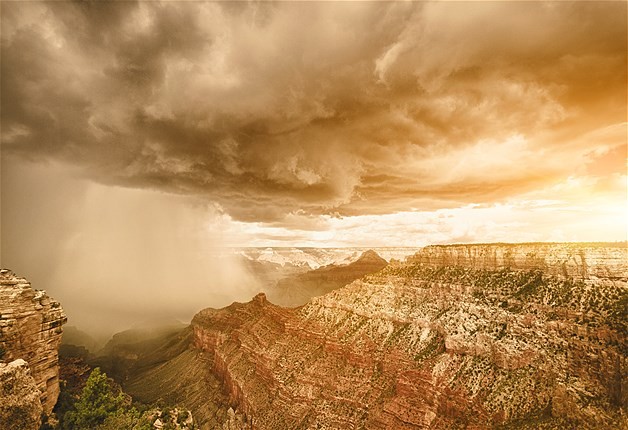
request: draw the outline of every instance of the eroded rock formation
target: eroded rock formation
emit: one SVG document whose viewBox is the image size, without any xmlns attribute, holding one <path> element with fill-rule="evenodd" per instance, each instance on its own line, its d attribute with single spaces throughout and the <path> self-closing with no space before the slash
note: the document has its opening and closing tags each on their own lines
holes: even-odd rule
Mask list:
<svg viewBox="0 0 628 430">
<path fill-rule="evenodd" d="M 335 429 L 566 428 L 621 428 L 626 425 L 626 304 L 628 300 L 628 255 L 625 244 L 578 244 L 479 245 L 424 248 L 408 263 L 396 264 L 324 296 L 315 298 L 299 309 L 275 307 L 262 293 L 246 304 L 235 303 L 224 309 L 206 309 L 197 314 L 192 323 L 192 348 L 186 351 L 221 381 L 228 404 L 245 417 L 244 425 L 257 429 L 331 428 Z M 180 357 L 159 365 L 162 374 Z"/>
<path fill-rule="evenodd" d="M 62 326 L 67 319 L 59 303 L 46 295 L 44 291 L 34 290 L 29 282 L 6 269 L 1 269 L 0 274 L 0 349 L 3 353 L 0 359 L 4 362 L 9 362 L 20 358 L 27 362 L 35 382 L 41 393 L 41 403 L 46 414 L 50 414 L 57 400 L 59 393 L 59 379 L 58 350 L 61 340 Z"/>
</svg>

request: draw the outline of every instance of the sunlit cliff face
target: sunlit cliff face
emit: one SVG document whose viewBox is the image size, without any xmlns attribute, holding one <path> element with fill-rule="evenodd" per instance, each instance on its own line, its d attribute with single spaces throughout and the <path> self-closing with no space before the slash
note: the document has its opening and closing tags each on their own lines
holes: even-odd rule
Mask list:
<svg viewBox="0 0 628 430">
<path fill-rule="evenodd" d="M 2 2 L 2 263 L 45 287 L 92 297 L 91 292 L 154 277 L 134 289 L 139 304 L 149 291 L 162 291 L 181 281 L 212 297 L 248 295 L 245 279 L 215 274 L 224 267 L 236 274 L 237 263 L 199 270 L 190 262 L 205 258 L 207 245 L 394 246 L 453 242 L 626 240 L 627 5 L 622 2 L 325 3 L 81 2 Z M 110 294 L 113 308 L 118 309 L 117 294 Z"/>
</svg>

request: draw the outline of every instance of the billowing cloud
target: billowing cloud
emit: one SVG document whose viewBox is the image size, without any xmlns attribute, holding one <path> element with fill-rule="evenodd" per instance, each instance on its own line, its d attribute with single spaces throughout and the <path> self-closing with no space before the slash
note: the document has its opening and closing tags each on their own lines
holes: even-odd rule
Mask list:
<svg viewBox="0 0 628 430">
<path fill-rule="evenodd" d="M 435 210 L 475 204 L 492 204 L 562 183 L 575 174 L 602 176 L 618 173 L 603 154 L 621 154 L 626 144 L 626 4 L 622 2 L 477 2 L 466 3 L 364 2 L 347 3 L 59 2 L 3 2 L 2 6 L 2 156 L 61 161 L 76 166 L 84 177 L 105 184 L 166 191 L 199 197 L 217 204 L 236 221 L 284 222 L 286 227 L 302 221 L 313 229 L 322 222 L 311 216 L 387 214 L 411 210 Z"/>
</svg>

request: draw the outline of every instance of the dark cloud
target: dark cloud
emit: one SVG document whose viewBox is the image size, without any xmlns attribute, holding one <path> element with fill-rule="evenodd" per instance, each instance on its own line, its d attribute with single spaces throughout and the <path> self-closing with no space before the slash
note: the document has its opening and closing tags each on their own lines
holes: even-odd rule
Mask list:
<svg viewBox="0 0 628 430">
<path fill-rule="evenodd" d="M 77 165 L 86 177 L 102 183 L 196 195 L 218 203 L 236 220 L 274 222 L 291 213 L 349 215 L 447 207 L 468 203 L 487 203 L 556 183 L 586 165 L 590 151 L 625 145 L 625 133 L 616 133 L 610 142 L 582 141 L 581 136 L 626 121 L 626 4 L 622 2 L 325 3 L 79 2 L 3 2 L 2 6 L 2 143 L 4 152 L 32 159 L 52 159 Z"/>
</svg>

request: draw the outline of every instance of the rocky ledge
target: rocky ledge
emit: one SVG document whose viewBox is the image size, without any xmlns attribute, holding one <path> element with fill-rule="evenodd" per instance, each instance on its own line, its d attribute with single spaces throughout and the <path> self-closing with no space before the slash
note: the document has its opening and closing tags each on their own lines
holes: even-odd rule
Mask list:
<svg viewBox="0 0 628 430">
<path fill-rule="evenodd" d="M 29 282 L 6 269 L 1 269 L 0 274 L 0 361 L 6 363 L 22 358 L 28 365 L 33 378 L 41 393 L 40 397 L 44 413 L 50 414 L 57 400 L 59 393 L 59 379 L 58 348 L 61 342 L 62 326 L 67 320 L 62 308 L 58 302 L 48 297 L 44 291 L 34 290 Z"/>
</svg>

